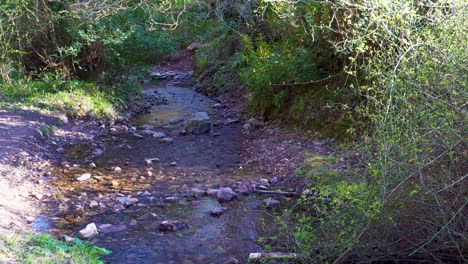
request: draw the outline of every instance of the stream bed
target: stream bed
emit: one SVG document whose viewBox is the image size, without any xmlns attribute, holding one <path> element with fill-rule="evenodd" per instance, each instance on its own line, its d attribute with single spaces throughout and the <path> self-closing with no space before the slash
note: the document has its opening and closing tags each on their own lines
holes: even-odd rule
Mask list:
<svg viewBox="0 0 468 264">
<path fill-rule="evenodd" d="M 55 187 L 54 198 L 43 202 L 44 213 L 36 224 L 42 231 L 46 229 L 54 233 L 74 236 L 89 223 L 95 223 L 100 232 L 88 240 L 113 252 L 102 259 L 107 263 L 246 263 L 249 253 L 259 251 L 256 241 L 261 235 L 264 226 L 272 225 L 271 210 L 264 207 L 263 200 L 267 196 L 243 195 L 238 190 L 250 190 L 253 183 L 266 176 L 257 172 L 243 170 L 239 160 L 242 125 L 229 117 L 215 101 L 194 91 L 191 86 L 181 83 L 180 79 L 191 81 L 188 73 L 181 73 L 178 82 L 170 81 L 148 84 L 144 91 L 147 96 L 155 96 L 161 100 L 148 111 L 131 120 L 123 133 L 119 133 L 117 123 L 113 132 L 96 138 L 94 144 L 85 143 L 68 147 L 63 156 L 62 167 L 56 170 L 57 179 L 50 183 Z M 185 121 L 198 112 L 207 113 L 213 126 L 209 133 L 193 134 L 185 131 Z M 220 203 L 215 195 L 208 192 L 228 186 L 238 193 L 237 200 Z M 174 231 L 161 231 L 160 223 L 167 220 L 183 223 L 184 227 Z M 213 209 L 222 207 L 228 208 L 224 213 L 214 216 L 210 213 Z M 168 142 L 162 143 L 162 137 L 150 134 L 154 132 L 163 133 Z"/>
</svg>

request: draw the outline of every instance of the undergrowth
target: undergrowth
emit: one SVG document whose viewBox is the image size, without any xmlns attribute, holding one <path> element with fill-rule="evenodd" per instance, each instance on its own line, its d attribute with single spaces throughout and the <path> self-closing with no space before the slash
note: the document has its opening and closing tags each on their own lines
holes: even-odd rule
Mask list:
<svg viewBox="0 0 468 264">
<path fill-rule="evenodd" d="M 75 237 L 73 243 L 69 244 L 59 241 L 46 234 L 30 234 L 25 236 L 19 236 L 13 235 L 9 236 L 5 235 L 0 235 L 0 241 L 3 245 L 5 249 L 0 249 L 0 262 L 18 262 L 28 264 L 43 263 L 47 263 L 51 264 L 55 263 L 92 264 L 99 264 L 103 263 L 99 258 L 99 256 L 111 253 L 106 249 L 91 245 L 87 242 L 83 242 Z"/>
</svg>

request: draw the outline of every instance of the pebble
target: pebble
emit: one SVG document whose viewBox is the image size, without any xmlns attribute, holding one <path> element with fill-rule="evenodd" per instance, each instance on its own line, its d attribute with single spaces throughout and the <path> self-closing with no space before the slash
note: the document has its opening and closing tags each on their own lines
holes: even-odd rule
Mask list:
<svg viewBox="0 0 468 264">
<path fill-rule="evenodd" d="M 93 200 L 93 201 L 90 202 L 89 207 L 91 208 L 95 208 L 99 206 L 99 203 L 98 202 Z"/>
<path fill-rule="evenodd" d="M 60 153 L 61 154 L 65 152 L 64 148 L 60 147 L 56 149 L 57 153 Z"/>
<path fill-rule="evenodd" d="M 166 136 L 166 134 L 162 132 L 157 132 L 152 135 L 154 138 L 165 138 Z"/>
<path fill-rule="evenodd" d="M 172 143 L 173 141 L 173 139 L 169 137 L 165 137 L 161 139 L 160 138 L 160 143 Z"/>
<path fill-rule="evenodd" d="M 90 179 L 91 178 L 91 174 L 89 173 L 85 173 L 83 174 L 79 177 L 76 179 L 79 181 L 86 181 Z"/>
<path fill-rule="evenodd" d="M 177 166 L 177 162 L 173 162 L 169 164 L 172 166 Z"/>
<path fill-rule="evenodd" d="M 138 139 L 142 139 L 145 137 L 141 135 L 135 132 L 134 131 L 133 136 Z"/>
<path fill-rule="evenodd" d="M 164 202 L 169 203 L 176 203 L 180 200 L 179 199 L 178 197 L 166 197 L 165 199 L 164 197 Z"/>
<path fill-rule="evenodd" d="M 96 164 L 94 162 L 90 162 L 92 163 L 89 163 L 89 167 L 93 169 L 97 168 Z"/>
<path fill-rule="evenodd" d="M 115 167 L 114 170 L 114 172 L 119 173 L 123 170 L 119 167 Z"/>
</svg>

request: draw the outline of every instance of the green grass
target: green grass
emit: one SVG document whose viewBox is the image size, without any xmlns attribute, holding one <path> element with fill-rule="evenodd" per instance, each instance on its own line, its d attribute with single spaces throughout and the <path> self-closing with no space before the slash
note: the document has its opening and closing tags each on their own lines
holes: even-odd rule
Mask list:
<svg viewBox="0 0 468 264">
<path fill-rule="evenodd" d="M 0 235 L 0 245 L 3 244 L 4 248 L 0 247 L 0 263 L 23 263 L 28 264 L 45 263 L 50 264 L 59 263 L 88 264 L 94 264 L 103 263 L 99 258 L 100 255 L 105 255 L 110 253 L 108 250 L 83 242 L 76 238 L 75 239 L 73 244 L 67 244 L 57 240 L 46 234 L 29 234 L 25 236 L 20 236 L 14 235 L 10 236 L 4 235 Z"/>
<path fill-rule="evenodd" d="M 31 81 L 22 79 L 8 84 L 0 84 L 0 94 L 4 102 L 36 107 L 43 109 L 60 112 L 72 117 L 79 118 L 85 117 L 100 118 L 112 118 L 116 116 L 118 111 L 126 106 L 127 103 L 135 99 L 137 94 L 141 91 L 141 87 L 134 81 L 122 81 L 119 86 L 111 87 L 99 87 L 96 83 L 84 82 L 75 80 L 71 81 L 64 81 L 60 79 L 50 80 L 46 79 Z"/>
</svg>

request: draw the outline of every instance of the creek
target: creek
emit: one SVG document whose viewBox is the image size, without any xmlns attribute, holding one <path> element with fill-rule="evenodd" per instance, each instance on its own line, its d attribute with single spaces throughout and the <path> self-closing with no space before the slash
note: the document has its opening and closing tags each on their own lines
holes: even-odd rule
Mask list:
<svg viewBox="0 0 468 264">
<path fill-rule="evenodd" d="M 271 213 L 263 205 L 264 196 L 238 194 L 238 199 L 221 204 L 215 196 L 205 195 L 206 190 L 230 187 L 237 191 L 241 185 L 247 185 L 266 177 L 259 172 L 243 170 L 240 163 L 242 125 L 229 118 L 222 108 L 213 107 L 217 102 L 191 89 L 189 73 L 179 73 L 171 81 L 153 82 L 146 85 L 144 92 L 148 97 L 155 96 L 160 100 L 149 111 L 130 120 L 129 127 L 136 127 L 135 132 L 109 134 L 96 138 L 103 153 L 92 158 L 93 167 L 89 167 L 89 157 L 95 151 L 90 144 L 84 143 L 68 147 L 62 157 L 67 169 L 57 168 L 55 174 L 59 176 L 51 184 L 58 190 L 54 200 L 44 204 L 44 214 L 37 219 L 35 226 L 40 227 L 41 231 L 47 229 L 53 233 L 74 236 L 89 223 L 96 223 L 101 232 L 89 240 L 93 243 L 110 250 L 111 254 L 103 257 L 104 261 L 110 263 L 230 263 L 245 263 L 249 254 L 260 250 L 256 243 L 264 227 L 272 223 Z M 197 112 L 207 112 L 214 126 L 211 133 L 199 134 L 184 133 L 184 122 Z M 166 220 L 178 221 L 189 227 L 172 232 L 160 232 L 159 223 Z M 173 141 L 169 143 L 161 143 L 159 138 L 145 135 L 140 137 L 145 130 L 162 132 Z M 211 210 L 222 206 L 229 208 L 220 216 L 209 215 Z M 91 174 L 91 179 L 78 182 L 77 177 L 87 173 Z M 113 225 L 104 229 L 103 224 Z"/>
</svg>

